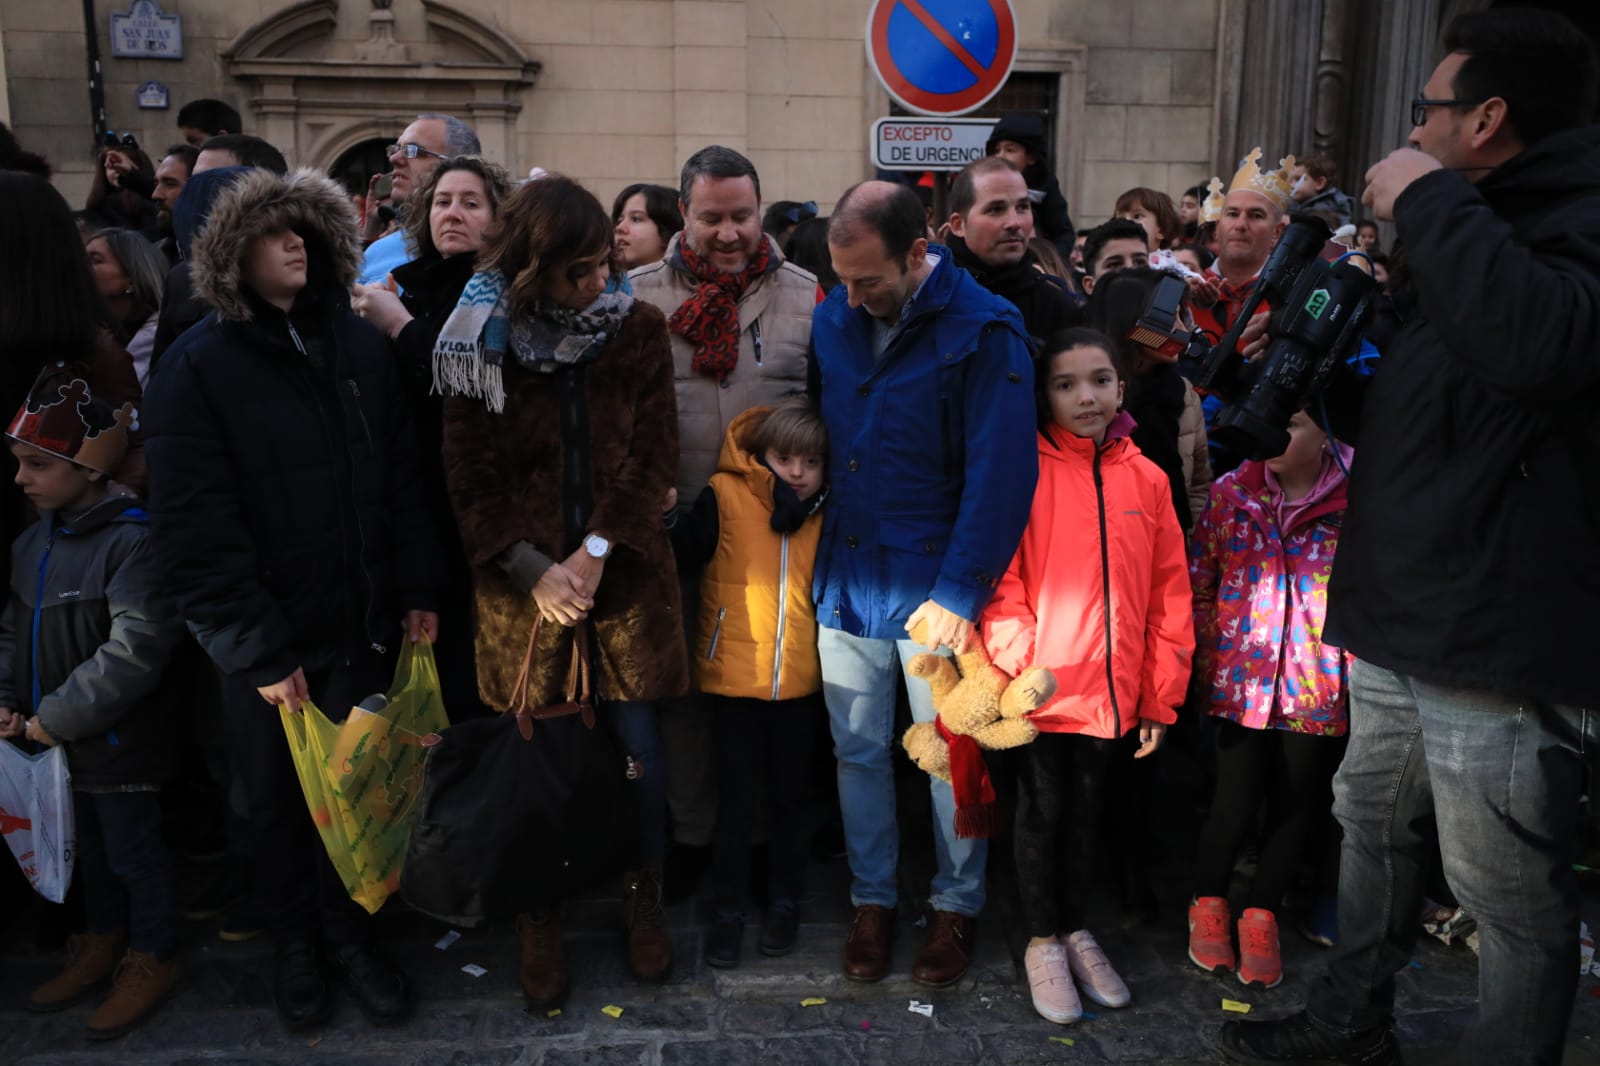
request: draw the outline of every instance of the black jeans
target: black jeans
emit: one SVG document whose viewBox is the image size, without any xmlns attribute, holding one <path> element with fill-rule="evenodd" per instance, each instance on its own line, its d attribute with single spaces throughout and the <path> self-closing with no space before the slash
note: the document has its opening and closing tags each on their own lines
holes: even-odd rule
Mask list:
<svg viewBox="0 0 1600 1066">
<path fill-rule="evenodd" d="M 279 940 L 317 937 L 337 946 L 359 943 L 366 939 L 369 916 L 351 897 L 333 866 L 316 829 L 291 758 L 279 710 L 265 703 L 247 679 L 233 674 L 222 678 L 231 762 L 245 789 L 251 831 L 256 893 L 269 931 Z M 393 679 L 393 655 L 367 654 L 350 663 L 306 673 L 312 702 L 332 721 L 342 721 L 357 701 L 388 689 Z"/>
<path fill-rule="evenodd" d="M 717 819 L 713 847 L 713 883 L 718 905 L 727 910 L 741 910 L 749 895 L 751 842 L 757 816 L 765 800 L 770 830 L 768 849 L 768 901 L 797 901 L 803 892 L 805 867 L 809 856 L 810 828 L 807 822 L 807 793 L 812 744 L 821 710 L 817 696 L 777 701 L 711 696 L 715 717 L 715 760 L 718 792 Z"/>
<path fill-rule="evenodd" d="M 128 933 L 130 948 L 165 960 L 173 957 L 177 944 L 175 890 L 171 858 L 163 836 L 160 798 L 157 792 L 78 793 L 73 793 L 78 871 L 82 880 L 87 930 L 93 933 Z"/>
<path fill-rule="evenodd" d="M 1264 801 L 1270 797 L 1256 874 L 1244 898 L 1244 907 L 1280 911 L 1292 871 L 1303 850 L 1307 834 L 1324 819 L 1332 805 L 1331 782 L 1344 748 L 1342 739 L 1275 729 L 1255 729 L 1219 719 L 1217 739 L 1217 783 L 1210 811 L 1200 836 L 1194 887 L 1196 897 L 1228 897 L 1234 863 Z M 1330 890 L 1334 885 L 1319 885 L 1319 889 Z"/>
<path fill-rule="evenodd" d="M 1030 937 L 1053 937 L 1083 929 L 1086 898 L 1098 853 L 1096 846 L 1105 806 L 1108 774 L 1115 760 L 1129 760 L 1138 746 L 1136 729 L 1116 741 L 1069 733 L 1043 733 L 1014 753 L 1018 787 L 1013 842 L 1017 878 L 1026 930 Z"/>
</svg>

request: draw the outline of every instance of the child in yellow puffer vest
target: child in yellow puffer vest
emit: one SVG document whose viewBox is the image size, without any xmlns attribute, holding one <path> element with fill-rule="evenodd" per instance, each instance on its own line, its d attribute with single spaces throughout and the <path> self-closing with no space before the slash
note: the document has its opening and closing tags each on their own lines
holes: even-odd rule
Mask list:
<svg viewBox="0 0 1600 1066">
<path fill-rule="evenodd" d="M 714 967 L 739 965 L 754 823 L 765 791 L 770 830 L 768 904 L 757 948 L 766 956 L 782 956 L 792 951 L 798 928 L 798 908 L 809 844 L 805 823 L 806 783 L 821 687 L 812 581 L 825 489 L 826 430 L 819 413 L 802 397 L 771 407 L 756 407 L 736 417 L 728 428 L 716 471 L 688 514 L 678 519 L 671 533 L 681 569 L 703 566 L 698 644 L 693 659 L 696 688 L 709 695 L 714 706 L 718 813 L 712 860 L 718 915 L 707 941 L 706 961 Z"/>
</svg>

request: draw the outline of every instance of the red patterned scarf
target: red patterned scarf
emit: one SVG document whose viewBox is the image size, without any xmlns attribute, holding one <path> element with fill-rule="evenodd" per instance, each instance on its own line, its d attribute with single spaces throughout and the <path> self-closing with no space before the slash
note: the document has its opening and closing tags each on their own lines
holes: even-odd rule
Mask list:
<svg viewBox="0 0 1600 1066">
<path fill-rule="evenodd" d="M 721 381 L 735 368 L 738 359 L 740 330 L 738 304 L 749 284 L 771 268 L 773 248 L 770 236 L 763 234 L 759 248 L 743 271 L 736 273 L 722 271 L 692 249 L 686 241 L 679 240 L 678 254 L 683 269 L 699 281 L 696 289 L 668 319 L 669 330 L 683 337 L 694 346 L 693 369 Z"/>
<path fill-rule="evenodd" d="M 958 838 L 987 838 L 999 828 L 997 796 L 990 779 L 982 752 L 976 741 L 969 736 L 952 734 L 938 716 L 934 721 L 939 735 L 947 744 L 950 760 L 950 771 L 956 807 L 955 827 Z"/>
</svg>

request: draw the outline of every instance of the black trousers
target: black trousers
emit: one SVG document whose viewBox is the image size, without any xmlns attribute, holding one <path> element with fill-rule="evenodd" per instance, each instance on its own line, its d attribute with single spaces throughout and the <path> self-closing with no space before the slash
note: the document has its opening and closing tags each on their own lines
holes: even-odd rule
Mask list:
<svg viewBox="0 0 1600 1066">
<path fill-rule="evenodd" d="M 318 937 L 334 945 L 358 944 L 366 938 L 370 915 L 352 900 L 328 857 L 315 826 L 291 758 L 279 711 L 262 700 L 253 684 L 236 674 L 222 677 L 230 764 L 246 791 L 257 895 L 268 929 L 277 940 Z M 349 663 L 306 673 L 311 700 L 333 721 L 341 721 L 361 698 L 386 691 L 393 680 L 394 656 L 369 653 Z"/>
<path fill-rule="evenodd" d="M 1304 851 L 1308 832 L 1325 826 L 1332 804 L 1331 783 L 1344 749 L 1343 739 L 1276 729 L 1254 729 L 1219 719 L 1217 738 L 1217 783 L 1210 811 L 1201 833 L 1195 876 L 1195 896 L 1228 897 L 1233 866 L 1265 800 L 1266 817 L 1256 874 L 1244 898 L 1244 907 L 1280 911 L 1294 866 Z M 1318 861 L 1318 869 L 1325 872 L 1330 863 Z M 1335 886 L 1318 885 L 1324 893 Z"/>
<path fill-rule="evenodd" d="M 757 818 L 765 802 L 768 830 L 768 901 L 798 901 L 803 892 L 805 868 L 809 856 L 808 785 L 812 745 L 821 708 L 818 696 L 777 701 L 713 696 L 718 803 L 713 848 L 714 891 L 720 908 L 741 910 L 749 896 L 751 844 Z"/>
<path fill-rule="evenodd" d="M 1086 899 L 1097 863 L 1097 845 L 1107 797 L 1107 779 L 1114 761 L 1131 759 L 1138 746 L 1136 729 L 1116 741 L 1069 733 L 1041 733 L 1034 741 L 1016 750 L 1017 798 L 1013 835 L 1014 857 L 1025 926 L 1030 937 L 1048 937 L 1072 933 L 1083 928 Z"/>
</svg>

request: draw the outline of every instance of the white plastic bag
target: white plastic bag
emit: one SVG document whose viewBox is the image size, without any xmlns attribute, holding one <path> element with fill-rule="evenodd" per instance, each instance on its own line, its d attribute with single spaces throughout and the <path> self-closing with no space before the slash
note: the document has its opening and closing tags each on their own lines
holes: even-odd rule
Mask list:
<svg viewBox="0 0 1600 1066">
<path fill-rule="evenodd" d="M 75 849 L 75 826 L 69 775 L 64 749 L 57 745 L 31 757 L 12 743 L 0 739 L 0 832 L 35 890 L 53 903 L 63 902 L 70 887 Z"/>
</svg>

